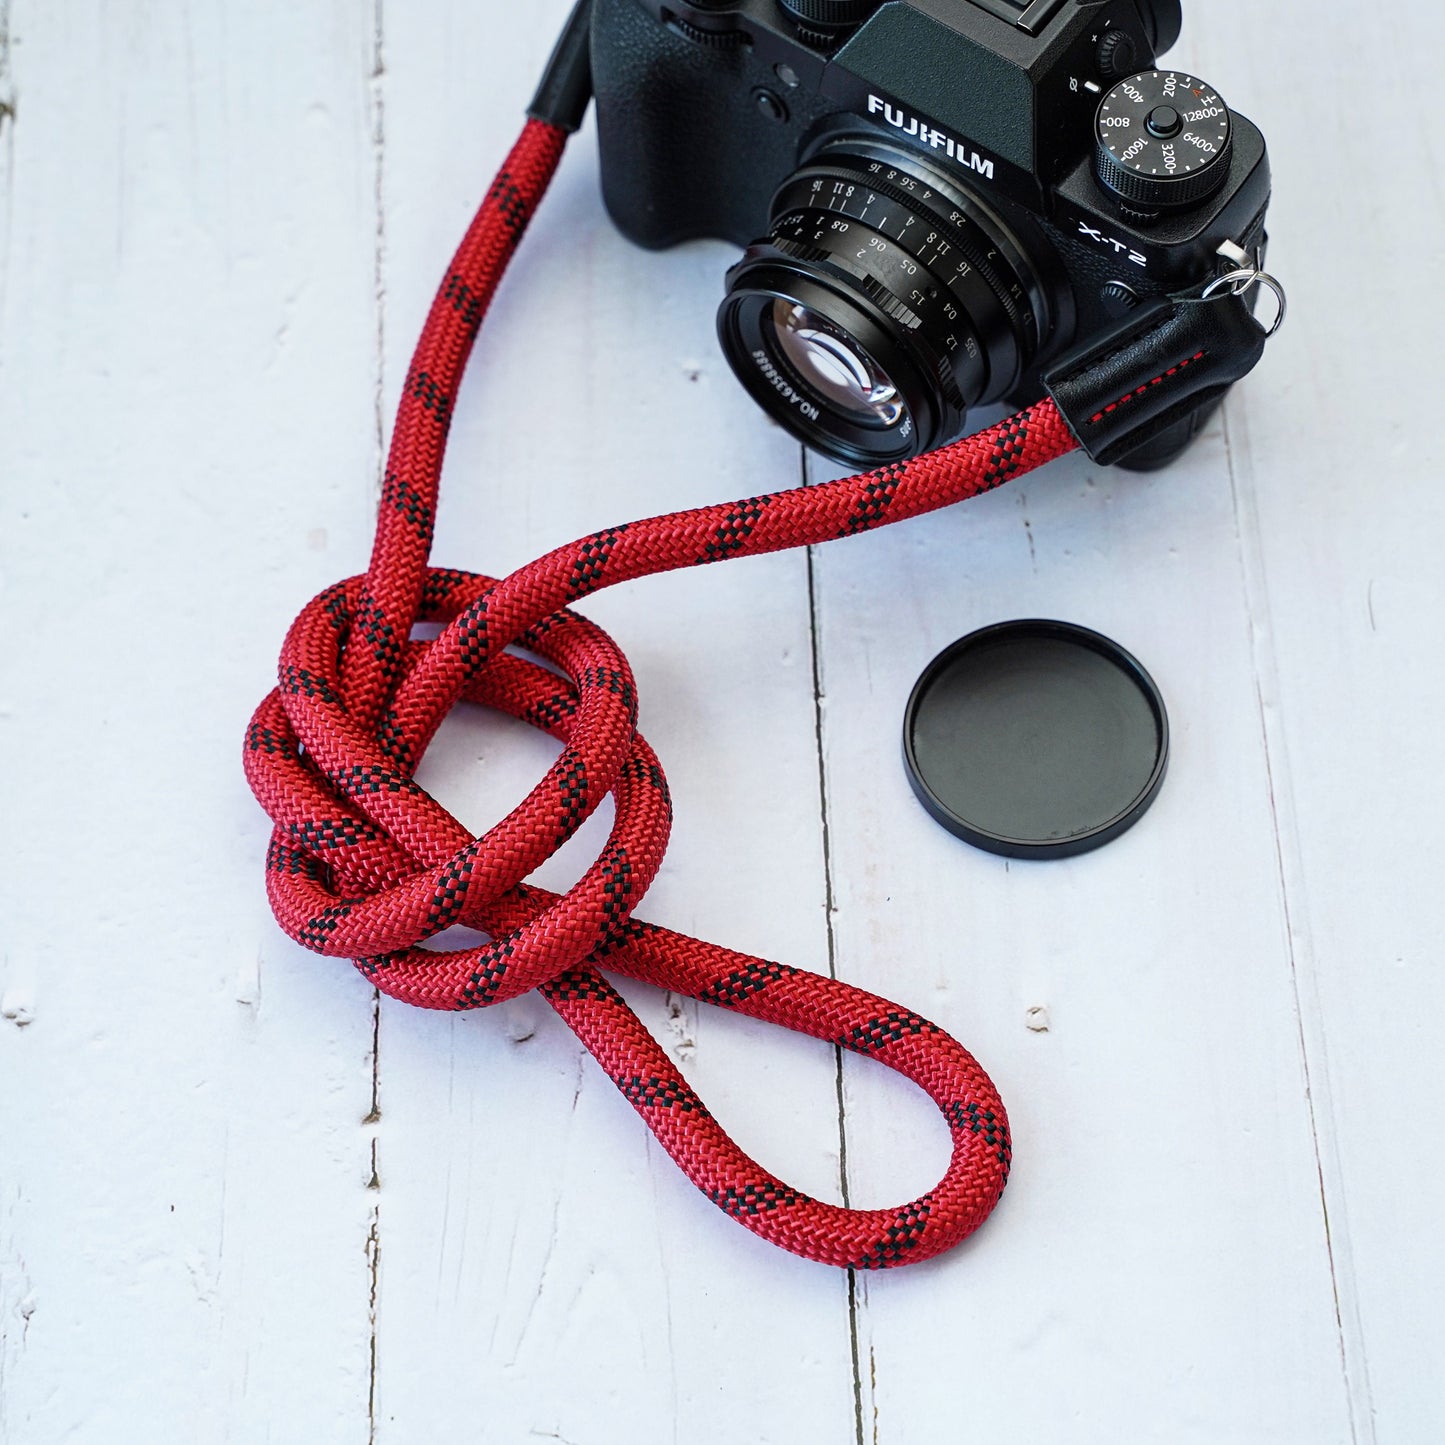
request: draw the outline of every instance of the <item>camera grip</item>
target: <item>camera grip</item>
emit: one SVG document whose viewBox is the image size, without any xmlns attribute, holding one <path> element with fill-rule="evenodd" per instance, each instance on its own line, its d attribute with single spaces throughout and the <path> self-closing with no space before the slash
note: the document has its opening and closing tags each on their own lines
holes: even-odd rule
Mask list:
<svg viewBox="0 0 1445 1445">
<path fill-rule="evenodd" d="M 1226 291 L 1207 300 L 1179 296 L 1155 303 L 1066 356 L 1045 375 L 1043 383 L 1075 436 L 1094 461 L 1105 465 L 1119 462 L 1189 416 L 1219 402 L 1227 388 L 1250 372 L 1263 354 L 1267 333 L 1255 319 L 1244 296 Z"/>
</svg>

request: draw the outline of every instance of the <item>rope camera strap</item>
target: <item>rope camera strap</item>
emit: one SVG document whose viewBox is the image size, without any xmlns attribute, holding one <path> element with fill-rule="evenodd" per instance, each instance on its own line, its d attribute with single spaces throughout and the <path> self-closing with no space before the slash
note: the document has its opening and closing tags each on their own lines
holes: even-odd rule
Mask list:
<svg viewBox="0 0 1445 1445">
<path fill-rule="evenodd" d="M 992 1212 L 1009 1174 L 1010 1142 L 1004 1108 L 989 1078 L 960 1043 L 906 1007 L 827 977 L 728 950 L 636 920 L 632 914 L 660 867 L 672 816 L 667 784 L 657 758 L 639 732 L 632 669 L 612 639 L 568 606 L 605 587 L 659 572 L 844 538 L 975 497 L 1074 449 L 1079 443 L 1052 399 L 933 453 L 843 480 L 620 525 L 556 549 L 503 579 L 427 566 L 447 431 L 464 367 L 496 287 L 557 167 L 572 124 L 532 118 L 500 171 L 445 275 L 413 357 L 397 412 L 369 571 L 321 592 L 292 624 L 279 661 L 279 684 L 254 713 L 244 745 L 247 780 L 275 825 L 267 858 L 267 894 L 282 929 L 303 947 L 353 961 L 383 994 L 423 1008 L 483 1008 L 537 988 L 593 1055 L 691 1181 L 723 1210 L 763 1238 L 805 1257 L 838 1266 L 879 1268 L 926 1259 L 962 1241 Z M 913 1080 L 940 1108 L 952 1137 L 951 1163 L 933 1191 L 895 1209 L 853 1210 L 815 1201 L 771 1174 L 735 1145 L 600 970 L 621 974 L 868 1055 Z M 482 837 L 474 837 L 413 779 L 416 768 L 442 721 L 460 700 L 498 709 L 558 738 L 561 754 L 523 803 Z M 561 896 L 524 882 L 611 794 L 616 818 L 606 846 L 578 883 Z M 449 951 L 420 945 L 455 924 L 483 931 L 490 942 Z M 433 641 L 412 637 L 420 622 L 445 624 Z"/>
</svg>

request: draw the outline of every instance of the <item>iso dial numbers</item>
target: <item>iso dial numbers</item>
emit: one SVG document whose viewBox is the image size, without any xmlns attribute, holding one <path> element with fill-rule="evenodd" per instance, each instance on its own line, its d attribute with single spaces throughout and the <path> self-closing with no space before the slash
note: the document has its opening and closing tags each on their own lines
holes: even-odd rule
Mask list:
<svg viewBox="0 0 1445 1445">
<path fill-rule="evenodd" d="M 1118 83 L 1102 98 L 1095 121 L 1096 173 L 1101 184 L 1127 206 L 1145 212 L 1197 206 L 1216 192 L 1227 178 L 1232 150 L 1231 112 L 1215 90 L 1203 80 L 1182 71 L 1157 70 L 1138 73 Z"/>
</svg>

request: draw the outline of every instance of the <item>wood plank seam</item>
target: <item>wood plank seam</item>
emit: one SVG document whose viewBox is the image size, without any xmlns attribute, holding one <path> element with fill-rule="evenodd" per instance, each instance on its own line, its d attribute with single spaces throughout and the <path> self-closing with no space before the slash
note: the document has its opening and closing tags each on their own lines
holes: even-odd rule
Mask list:
<svg viewBox="0 0 1445 1445">
<path fill-rule="evenodd" d="M 387 449 L 386 399 L 386 243 L 385 0 L 374 0 L 366 91 L 371 120 L 372 198 L 374 211 L 373 250 L 373 303 L 375 319 L 375 367 L 373 397 L 374 454 L 369 505 L 379 505 L 384 483 Z M 379 1169 L 381 1105 L 381 993 L 372 987 L 371 1110 L 363 1124 L 371 1128 L 372 1173 L 369 1186 L 374 1192 L 367 1239 L 369 1352 L 367 1394 L 368 1445 L 376 1445 L 378 1425 L 379 1304 L 381 1284 L 381 1189 Z"/>
<path fill-rule="evenodd" d="M 1251 636 L 1261 743 L 1273 816 L 1279 896 L 1286 927 L 1286 946 L 1298 1031 L 1298 1045 L 1319 1184 L 1321 1219 L 1335 1305 L 1340 1360 L 1354 1445 L 1375 1445 L 1374 1413 L 1366 1345 L 1350 1236 L 1348 1208 L 1328 1064 L 1326 1031 L 1319 998 L 1294 789 L 1284 730 L 1272 715 L 1268 700 L 1280 696 L 1272 610 L 1251 466 L 1240 458 L 1249 456 L 1244 398 L 1230 397 L 1221 411 L 1225 450 Z"/>
<path fill-rule="evenodd" d="M 831 799 L 825 749 L 825 694 L 823 686 L 820 602 L 815 563 L 816 547 L 806 548 L 810 643 L 824 879 L 824 902 L 828 976 L 837 978 L 837 949 L 831 837 Z M 857 1270 L 847 1270 L 847 1305 L 857 1445 L 864 1445 L 863 1405 L 859 1331 Z M 838 1107 L 839 1158 L 838 1179 L 843 1204 L 850 1207 L 847 1149 L 847 1127 L 844 1082 L 844 1052 L 835 1044 L 835 1084 Z M 810 464 L 807 449 L 800 449 L 800 469 L 802 485 L 810 481 Z"/>
</svg>

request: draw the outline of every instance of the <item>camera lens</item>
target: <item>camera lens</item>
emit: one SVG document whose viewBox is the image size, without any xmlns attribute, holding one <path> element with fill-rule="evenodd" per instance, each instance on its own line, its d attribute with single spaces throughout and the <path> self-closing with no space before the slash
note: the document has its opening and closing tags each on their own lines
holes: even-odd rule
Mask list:
<svg viewBox="0 0 1445 1445">
<path fill-rule="evenodd" d="M 743 384 L 766 410 L 808 445 L 846 462 L 873 465 L 906 458 L 960 436 L 969 406 L 1000 399 L 1020 382 L 1051 330 L 1048 293 L 1023 241 L 989 204 L 915 155 L 880 140 L 849 135 L 823 147 L 782 185 L 773 202 L 770 237 L 752 246 L 730 274 L 718 326 L 723 349 Z M 1032 254 L 1047 249 L 1035 235 Z"/>
</svg>

